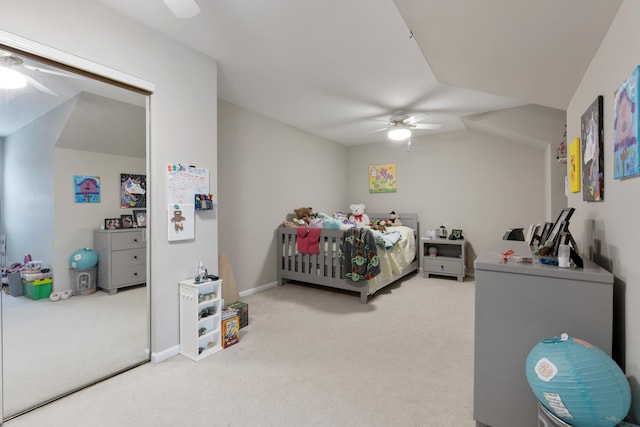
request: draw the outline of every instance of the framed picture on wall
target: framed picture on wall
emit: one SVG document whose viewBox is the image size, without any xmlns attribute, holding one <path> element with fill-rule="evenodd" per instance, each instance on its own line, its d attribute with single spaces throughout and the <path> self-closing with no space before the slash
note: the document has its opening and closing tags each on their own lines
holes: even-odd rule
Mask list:
<svg viewBox="0 0 640 427">
<path fill-rule="evenodd" d="M 640 129 L 639 125 L 640 113 L 638 102 L 640 91 L 639 85 L 640 81 L 640 67 L 636 67 L 629 77 L 628 76 L 614 94 L 614 113 L 613 118 L 614 138 L 614 179 L 622 179 L 640 174 L 640 157 L 638 139 L 640 136 Z"/>
<path fill-rule="evenodd" d="M 604 178 L 603 125 L 603 96 L 599 95 L 596 99 L 589 107 L 581 117 L 581 148 L 582 170 L 582 179 L 583 201 L 603 201 L 604 195 Z"/>
<path fill-rule="evenodd" d="M 125 209 L 129 208 L 146 208 L 146 176 L 137 174 L 121 174 L 120 188 L 121 208 Z"/>
</svg>

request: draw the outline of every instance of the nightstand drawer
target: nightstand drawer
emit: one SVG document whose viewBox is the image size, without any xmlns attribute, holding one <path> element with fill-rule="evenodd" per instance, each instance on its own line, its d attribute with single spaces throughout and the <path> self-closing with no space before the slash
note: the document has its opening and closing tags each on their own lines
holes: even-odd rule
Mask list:
<svg viewBox="0 0 640 427">
<path fill-rule="evenodd" d="M 443 274 L 462 275 L 462 261 L 460 260 L 439 258 L 440 257 L 425 257 L 423 262 L 425 263 L 423 267 L 424 271 L 436 274 Z"/>
</svg>

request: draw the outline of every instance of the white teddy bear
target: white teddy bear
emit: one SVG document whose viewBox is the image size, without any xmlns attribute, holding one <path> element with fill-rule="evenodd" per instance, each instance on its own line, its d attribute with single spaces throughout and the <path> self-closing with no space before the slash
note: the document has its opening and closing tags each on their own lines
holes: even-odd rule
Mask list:
<svg viewBox="0 0 640 427">
<path fill-rule="evenodd" d="M 365 204 L 351 204 L 350 209 L 352 213 L 349 217 L 349 220 L 355 223 L 357 227 L 361 227 L 368 226 L 370 222 L 369 218 L 364 212 Z"/>
</svg>

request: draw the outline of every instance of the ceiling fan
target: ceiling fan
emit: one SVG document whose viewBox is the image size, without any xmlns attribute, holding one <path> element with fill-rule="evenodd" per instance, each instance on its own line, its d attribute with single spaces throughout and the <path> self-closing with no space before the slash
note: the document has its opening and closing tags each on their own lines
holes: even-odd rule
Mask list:
<svg viewBox="0 0 640 427">
<path fill-rule="evenodd" d="M 179 18 L 191 18 L 196 16 L 200 12 L 200 8 L 195 0 L 163 0 L 166 5 L 175 16 Z"/>
<path fill-rule="evenodd" d="M 28 84 L 40 91 L 56 97 L 57 94 L 32 77 L 29 73 L 41 73 L 73 78 L 79 78 L 72 74 L 47 69 L 30 65 L 24 62 L 23 59 L 10 51 L 0 50 L 0 88 L 8 89 L 12 89 L 24 87 Z"/>
<path fill-rule="evenodd" d="M 411 116 L 400 110 L 394 113 L 389 119 L 386 127 L 376 131 L 388 130 L 387 136 L 393 140 L 400 141 L 408 139 L 411 135 L 411 130 L 418 129 L 438 129 L 442 126 L 441 124 L 425 123 L 420 123 L 429 117 L 428 113 L 418 113 Z"/>
</svg>

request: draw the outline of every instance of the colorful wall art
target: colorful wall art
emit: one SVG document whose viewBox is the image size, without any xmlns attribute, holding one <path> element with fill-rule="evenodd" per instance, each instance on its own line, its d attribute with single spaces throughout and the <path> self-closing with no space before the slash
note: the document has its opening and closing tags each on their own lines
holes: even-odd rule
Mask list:
<svg viewBox="0 0 640 427">
<path fill-rule="evenodd" d="M 638 117 L 639 113 L 638 108 L 638 86 L 640 74 L 640 67 L 636 67 L 629 77 L 624 81 L 614 94 L 614 113 L 613 117 L 614 137 L 614 179 L 619 179 L 634 176 L 640 174 L 640 157 L 638 153 Z"/>
<path fill-rule="evenodd" d="M 74 179 L 75 203 L 100 203 L 100 177 L 94 176 L 76 176 L 75 175 Z"/>
<path fill-rule="evenodd" d="M 603 131 L 603 96 L 599 95 L 596 99 L 589 107 L 581 117 L 581 147 L 582 169 L 582 189 L 584 201 L 602 201 L 604 198 L 604 172 Z"/>
<path fill-rule="evenodd" d="M 396 192 L 397 188 L 396 173 L 396 166 L 395 162 L 390 164 L 385 164 L 369 166 L 369 193 L 383 193 Z"/>
<path fill-rule="evenodd" d="M 146 175 L 128 174 L 121 174 L 121 208 L 146 208 Z"/>
<path fill-rule="evenodd" d="M 581 186 L 580 177 L 580 138 L 576 138 L 569 144 L 569 174 L 570 190 L 572 193 L 576 193 L 580 191 Z"/>
</svg>

